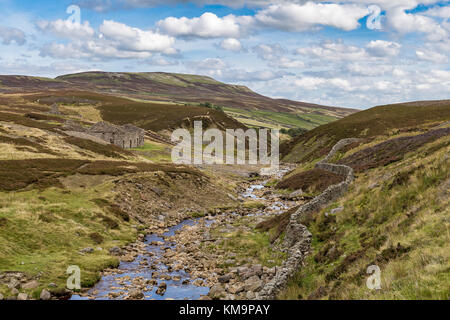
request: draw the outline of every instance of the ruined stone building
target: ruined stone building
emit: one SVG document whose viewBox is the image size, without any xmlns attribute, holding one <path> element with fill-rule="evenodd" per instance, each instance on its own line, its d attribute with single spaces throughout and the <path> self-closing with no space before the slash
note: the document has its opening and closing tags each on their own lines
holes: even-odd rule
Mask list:
<svg viewBox="0 0 450 320">
<path fill-rule="evenodd" d="M 95 124 L 88 128 L 85 128 L 79 125 L 75 125 L 74 123 L 66 123 L 65 129 L 72 132 L 83 133 L 84 138 L 94 137 L 101 140 L 125 149 L 128 148 L 134 148 L 143 146 L 145 141 L 145 130 L 142 129 L 130 124 L 119 126 L 103 121 Z"/>
</svg>

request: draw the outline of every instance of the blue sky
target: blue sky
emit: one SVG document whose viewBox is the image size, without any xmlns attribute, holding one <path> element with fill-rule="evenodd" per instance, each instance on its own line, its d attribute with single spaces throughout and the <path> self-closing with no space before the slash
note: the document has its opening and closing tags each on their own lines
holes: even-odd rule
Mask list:
<svg viewBox="0 0 450 320">
<path fill-rule="evenodd" d="M 158 71 L 203 74 L 225 82 L 245 85 L 262 94 L 277 98 L 286 98 L 322 104 L 348 107 L 365 108 L 380 104 L 419 100 L 450 98 L 450 70 L 449 66 L 450 42 L 450 2 L 430 0 L 351 0 L 347 1 L 257 0 L 195 0 L 191 2 L 180 0 L 124 0 L 22 1 L 0 0 L 0 74 L 19 74 L 54 77 L 63 74 L 94 70 L 139 72 Z M 77 10 L 67 13 L 67 8 L 74 5 L 80 10 L 80 20 L 76 14 Z"/>
</svg>

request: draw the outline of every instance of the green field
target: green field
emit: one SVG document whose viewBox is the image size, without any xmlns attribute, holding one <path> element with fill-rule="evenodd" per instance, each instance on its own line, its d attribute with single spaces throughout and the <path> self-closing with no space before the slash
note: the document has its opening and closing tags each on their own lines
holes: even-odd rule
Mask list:
<svg viewBox="0 0 450 320">
<path fill-rule="evenodd" d="M 228 107 L 224 107 L 225 114 L 226 113 L 249 127 L 281 128 L 301 128 L 309 130 L 324 124 L 337 120 L 339 118 L 316 114 L 307 114 L 266 111 L 264 110 L 247 110 Z"/>
<path fill-rule="evenodd" d="M 170 148 L 159 143 L 146 141 L 144 145 L 144 146 L 137 148 L 131 149 L 131 150 L 148 159 L 157 163 L 162 162 L 170 162 L 171 160 L 171 152 Z"/>
</svg>

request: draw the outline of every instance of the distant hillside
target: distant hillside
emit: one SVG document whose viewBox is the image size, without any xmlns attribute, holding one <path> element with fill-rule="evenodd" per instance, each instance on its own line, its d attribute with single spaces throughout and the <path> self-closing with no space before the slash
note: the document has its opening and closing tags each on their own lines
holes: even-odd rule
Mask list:
<svg viewBox="0 0 450 320">
<path fill-rule="evenodd" d="M 369 140 L 373 137 L 394 132 L 398 132 L 417 129 L 426 126 L 431 126 L 435 123 L 450 120 L 450 100 L 441 100 L 439 101 L 421 101 L 408 103 L 380 106 L 356 113 L 337 121 L 320 126 L 304 134 L 281 146 L 281 152 L 285 161 L 292 162 L 306 162 L 327 154 L 335 143 L 344 138 L 363 138 Z"/>
<path fill-rule="evenodd" d="M 14 112 L 21 116 L 25 112 L 35 111 L 43 112 L 35 108 L 48 107 L 55 103 L 59 104 L 62 111 L 60 117 L 61 122 L 66 119 L 81 120 L 87 122 L 107 121 L 119 125 L 131 123 L 144 129 L 151 130 L 156 132 L 184 127 L 191 127 L 193 122 L 198 119 L 203 121 L 204 126 L 215 127 L 220 129 L 231 128 L 245 128 L 244 125 L 220 111 L 198 106 L 187 106 L 175 104 L 135 101 L 130 99 L 83 91 L 57 90 L 25 95 L 22 100 L 18 98 L 3 102 L 5 111 Z"/>
<path fill-rule="evenodd" d="M 307 129 L 344 117 L 357 111 L 356 110 L 318 105 L 281 99 L 273 99 L 256 93 L 244 86 L 226 84 L 205 76 L 164 73 L 159 72 L 151 73 L 124 73 L 86 72 L 82 73 L 61 76 L 54 79 L 23 76 L 0 76 L 0 93 L 19 92 L 34 92 L 65 89 L 72 90 L 88 91 L 142 100 L 195 105 L 208 102 L 216 106 L 230 108 L 225 112 L 236 116 L 248 126 L 283 127 L 288 128 L 301 127 Z M 263 111 L 270 112 L 262 117 L 257 114 L 249 116 L 253 121 L 247 121 L 248 115 L 239 113 L 244 112 Z M 275 116 L 273 112 L 281 114 L 285 117 L 294 114 L 293 120 L 280 119 Z"/>
</svg>

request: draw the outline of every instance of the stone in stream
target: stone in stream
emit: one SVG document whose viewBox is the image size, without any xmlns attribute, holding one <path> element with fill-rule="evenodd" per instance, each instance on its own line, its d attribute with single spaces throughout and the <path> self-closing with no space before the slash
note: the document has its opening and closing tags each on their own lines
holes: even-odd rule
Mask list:
<svg viewBox="0 0 450 320">
<path fill-rule="evenodd" d="M 127 256 L 123 256 L 121 259 L 122 262 L 133 262 L 135 258 L 133 255 L 125 255 Z"/>
<path fill-rule="evenodd" d="M 121 293 L 119 292 L 111 292 L 110 294 L 109 292 L 109 297 L 114 299 L 120 297 L 121 295 Z"/>
<path fill-rule="evenodd" d="M 159 286 L 156 292 L 156 294 L 161 295 L 159 296 L 163 296 L 165 293 L 167 288 L 167 284 L 164 282 L 162 282 Z"/>
<path fill-rule="evenodd" d="M 181 277 L 179 276 L 174 276 L 173 275 L 172 280 L 177 282 L 181 280 Z"/>
<path fill-rule="evenodd" d="M 198 287 L 200 287 L 204 285 L 204 281 L 202 279 L 198 279 L 194 281 L 193 284 Z"/>
<path fill-rule="evenodd" d="M 142 291 L 135 289 L 129 292 L 130 299 L 131 298 L 136 300 L 140 300 L 144 298 L 144 295 Z"/>
</svg>

